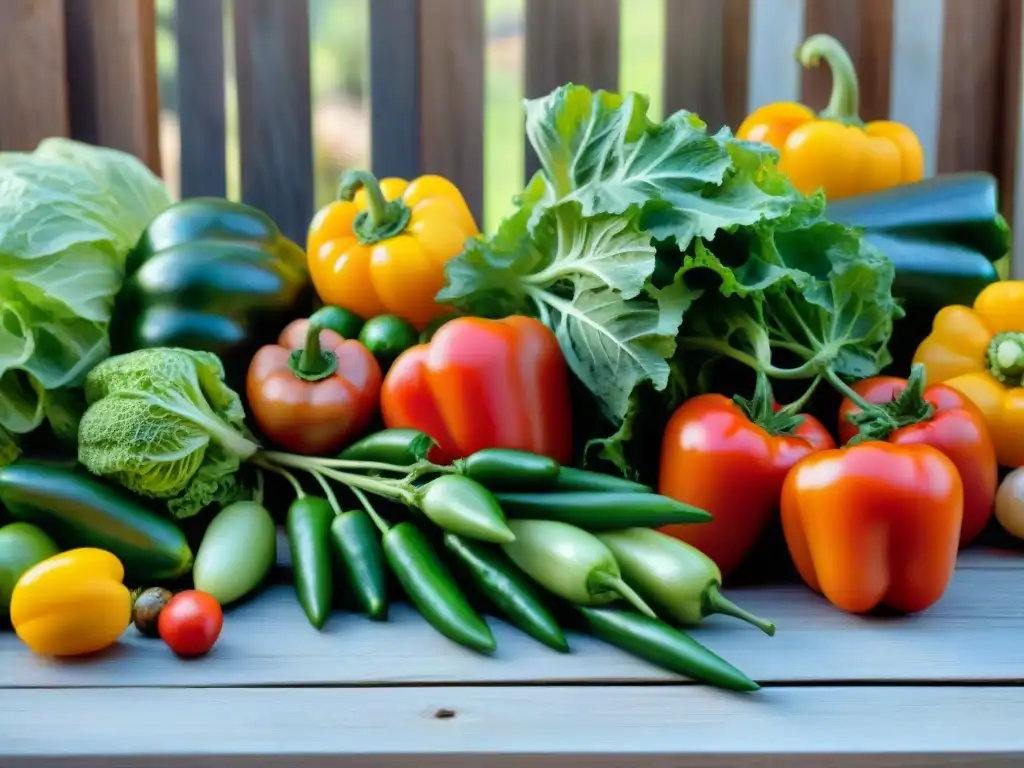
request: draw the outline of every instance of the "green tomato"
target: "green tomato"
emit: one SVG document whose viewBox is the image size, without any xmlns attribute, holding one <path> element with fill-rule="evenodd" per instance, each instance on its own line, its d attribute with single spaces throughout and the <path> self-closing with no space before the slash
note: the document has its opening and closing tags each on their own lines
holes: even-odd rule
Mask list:
<svg viewBox="0 0 1024 768">
<path fill-rule="evenodd" d="M 382 369 L 386 371 L 401 352 L 418 343 L 418 336 L 414 328 L 406 321 L 394 315 L 387 314 L 377 316 L 368 320 L 363 327 L 359 335 L 358 339 L 376 358 Z"/>
<path fill-rule="evenodd" d="M 7 623 L 11 597 L 14 587 L 25 572 L 40 562 L 61 553 L 59 547 L 42 529 L 29 523 L 15 522 L 0 528 L 0 623 Z"/>
<path fill-rule="evenodd" d="M 357 338 L 364 324 L 363 318 L 344 308 L 336 306 L 324 306 L 312 314 L 309 318 L 310 322 L 317 324 L 322 328 L 334 331 L 345 339 L 353 339 Z"/>
</svg>

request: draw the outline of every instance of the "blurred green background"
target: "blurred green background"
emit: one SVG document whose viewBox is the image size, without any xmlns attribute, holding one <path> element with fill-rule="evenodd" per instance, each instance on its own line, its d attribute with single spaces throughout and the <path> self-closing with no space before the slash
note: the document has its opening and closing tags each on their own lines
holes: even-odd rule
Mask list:
<svg viewBox="0 0 1024 768">
<path fill-rule="evenodd" d="M 370 156 L 370 130 L 368 48 L 369 0 L 309 0 L 311 36 L 310 62 L 314 140 L 315 200 L 318 207 L 332 198 L 338 174 L 348 167 L 366 167 Z M 521 101 L 523 97 L 523 0 L 480 0 L 485 3 L 486 33 L 484 230 L 491 231 L 509 210 L 512 197 L 524 184 L 522 163 L 524 136 Z M 621 3 L 620 88 L 650 94 L 653 118 L 661 116 L 664 0 L 630 0 Z M 178 189 L 179 148 L 176 95 L 177 52 L 174 31 L 175 0 L 157 0 L 158 18 L 157 43 L 158 69 L 162 105 L 161 136 L 165 178 L 175 194 Z M 228 196 L 236 199 L 238 193 L 237 115 L 235 107 L 230 24 L 226 24 Z M 231 0 L 225 3 L 225 18 L 230 20 Z M 431 0 L 421 0 L 427 13 Z M 458 46 L 458 38 L 447 42 Z"/>
</svg>

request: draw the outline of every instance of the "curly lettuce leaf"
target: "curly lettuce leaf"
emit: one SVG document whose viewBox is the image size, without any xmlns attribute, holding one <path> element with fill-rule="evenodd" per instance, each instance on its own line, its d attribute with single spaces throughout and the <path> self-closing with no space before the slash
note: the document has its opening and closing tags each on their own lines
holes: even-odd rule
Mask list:
<svg viewBox="0 0 1024 768">
<path fill-rule="evenodd" d="M 126 255 L 154 216 L 172 203 L 161 181 L 132 155 L 64 139 L 45 139 L 33 153 L 0 152 L 0 428 L 21 435 L 36 429 L 51 412 L 66 418 L 65 408 L 48 404 L 51 397 L 68 402 L 57 390 L 80 387 L 87 372 L 110 353 L 107 330 Z"/>
<path fill-rule="evenodd" d="M 583 217 L 605 214 L 621 214 L 632 206 L 655 205 L 647 214 L 643 227 L 657 240 L 674 239 L 682 250 L 696 237 L 712 239 L 718 230 L 754 224 L 762 219 L 784 217 L 801 197 L 776 168 L 777 153 L 769 146 L 736 140 L 727 128 L 708 136 L 705 123 L 692 112 L 680 111 L 658 124 L 646 116 L 650 100 L 636 93 L 619 94 L 590 90 L 584 86 L 566 85 L 541 98 L 526 102 L 526 128 L 529 141 L 539 157 L 547 187 L 530 223 L 535 223 L 545 208 L 570 199 L 580 203 Z"/>
<path fill-rule="evenodd" d="M 244 426 L 244 410 L 239 396 L 225 384 L 222 362 L 210 353 L 174 348 L 153 348 L 112 357 L 96 366 L 86 378 L 85 395 L 89 405 L 79 424 L 78 457 L 81 464 L 96 475 L 107 477 L 139 495 L 164 500 L 170 513 L 177 518 L 190 517 L 212 503 L 233 500 L 239 491 L 236 475 L 242 462 L 254 454 L 258 446 L 247 437 Z"/>
<path fill-rule="evenodd" d="M 617 423 L 626 414 L 630 392 L 643 380 L 663 389 L 669 378 L 668 358 L 675 352 L 674 339 L 691 296 L 682 284 L 659 290 L 647 286 L 647 280 L 654 268 L 655 250 L 648 235 L 638 228 L 639 209 L 634 208 L 619 215 L 582 216 L 580 202 L 568 201 L 545 210 L 531 235 L 522 219 L 510 219 L 491 241 L 475 240 L 447 265 L 447 285 L 438 295 L 438 300 L 451 303 L 463 311 L 478 314 L 534 313 L 555 332 L 570 369 L 596 398 L 602 413 Z"/>
</svg>

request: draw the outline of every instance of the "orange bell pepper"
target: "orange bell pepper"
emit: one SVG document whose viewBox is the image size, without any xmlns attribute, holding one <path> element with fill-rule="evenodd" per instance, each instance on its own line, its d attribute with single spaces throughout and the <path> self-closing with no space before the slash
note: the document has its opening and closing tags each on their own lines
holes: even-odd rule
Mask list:
<svg viewBox="0 0 1024 768">
<path fill-rule="evenodd" d="M 982 412 L 994 444 L 999 464 L 1008 467 L 1024 466 L 1024 281 L 1001 281 L 989 285 L 978 294 L 972 308 L 955 304 L 942 308 L 935 316 L 931 332 L 918 347 L 912 362 L 923 364 L 927 384 L 942 383 L 966 395 Z"/>
<path fill-rule="evenodd" d="M 548 456 L 566 465 L 572 458 L 571 408 L 568 369 L 554 333 L 537 320 L 519 315 L 497 320 L 463 317 L 445 323 L 428 343 L 408 348 L 396 359 L 385 378 L 381 393 L 381 410 L 387 428 L 412 428 L 426 433 L 438 444 L 436 461 L 449 461 L 488 447 L 519 449 Z"/>
<path fill-rule="evenodd" d="M 18 637 L 35 653 L 51 656 L 75 656 L 96 652 L 114 644 L 126 630 L 131 620 L 131 594 L 123 584 L 124 568 L 119 559 L 108 551 L 92 548 L 80 548 L 67 551 L 42 561 L 24 573 L 16 584 L 11 597 L 10 618 Z"/>
<path fill-rule="evenodd" d="M 903 612 L 920 612 L 940 600 L 952 579 L 958 550 L 963 510 L 963 485 L 955 464 L 937 448 L 925 444 L 903 445 L 870 441 L 847 447 L 813 453 L 794 466 L 783 485 L 781 501 L 782 527 L 790 555 L 803 581 L 843 611 L 863 613 L 882 605 Z"/>
<path fill-rule="evenodd" d="M 306 320 L 292 322 L 282 331 L 277 344 L 264 346 L 254 355 L 247 373 L 246 394 L 253 417 L 259 427 L 272 441 L 291 451 L 306 454 L 334 453 L 364 431 L 377 413 L 382 376 L 379 364 L 370 351 L 358 341 L 342 339 L 339 335 Z"/>
<path fill-rule="evenodd" d="M 444 264 L 463 250 L 466 240 L 478 234 L 478 228 L 461 193 L 449 180 L 431 174 L 409 181 L 396 178 L 376 179 L 370 172 L 351 171 L 342 178 L 337 200 L 320 209 L 310 224 L 307 242 L 308 265 L 314 287 L 325 304 L 343 307 L 366 319 L 383 314 L 395 314 L 422 331 L 434 318 L 451 313 L 451 309 L 433 300 L 445 283 Z"/>
<path fill-rule="evenodd" d="M 827 107 L 817 115 L 807 106 L 791 102 L 769 104 L 754 111 L 741 125 L 737 133 L 737 138 L 770 144 L 780 152 L 779 169 L 787 174 L 795 187 L 807 196 L 823 188 L 827 199 L 836 199 L 875 191 L 920 180 L 924 170 L 923 150 L 917 137 L 909 127 L 898 122 L 882 120 L 863 123 L 859 117 L 859 86 L 856 70 L 848 54 L 839 42 L 829 35 L 820 34 L 809 37 L 799 49 L 798 59 L 804 67 L 817 66 L 823 58 L 828 64 L 833 74 L 833 91 Z"/>
</svg>

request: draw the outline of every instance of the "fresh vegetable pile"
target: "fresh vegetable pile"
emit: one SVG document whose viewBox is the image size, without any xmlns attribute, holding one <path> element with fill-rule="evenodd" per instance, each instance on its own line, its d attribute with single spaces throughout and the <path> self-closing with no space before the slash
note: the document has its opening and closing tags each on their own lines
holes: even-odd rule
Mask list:
<svg viewBox="0 0 1024 768">
<path fill-rule="evenodd" d="M 846 612 L 925 611 L 943 596 L 960 549 L 978 539 L 994 515 L 1012 535 L 1024 536 L 1024 284 L 999 278 L 1009 239 L 988 178 L 977 174 L 922 181 L 907 128 L 890 124 L 856 128 L 856 72 L 835 40 L 815 36 L 800 53 L 808 66 L 824 56 L 836 71 L 837 93 L 818 118 L 803 105 L 773 105 L 748 119 L 737 137 L 683 110 L 658 123 L 647 116 L 647 98 L 568 85 L 526 104 L 527 135 L 542 164 L 496 232 L 481 235 L 458 189 L 442 177 L 379 180 L 365 170 L 345 174 L 336 200 L 315 215 L 304 251 L 259 210 L 226 200 L 196 199 L 171 205 L 158 182 L 120 153 L 46 141 L 33 155 L 0 156 L 0 259 L 5 318 L 0 342 L 0 430 L 0 615 L 34 652 L 58 657 L 91 653 L 117 642 L 129 624 L 185 657 L 213 649 L 232 607 L 275 578 L 279 527 L 287 538 L 296 599 L 314 630 L 323 629 L 338 606 L 384 622 L 394 601 L 407 600 L 439 633 L 476 652 L 492 653 L 497 645 L 486 615 L 497 615 L 554 651 L 569 652 L 573 628 L 697 681 L 750 692 L 759 685 L 683 631 L 718 612 L 775 635 L 775 625 L 730 602 L 721 589 L 778 523 L 789 559 L 806 585 Z M 896 142 L 908 153 L 903 166 L 882 167 L 891 153 L 862 151 L 873 181 L 815 158 L 841 140 Z M 56 455 L 15 438 L 46 421 L 74 447 L 72 456 Z M 90 291 L 68 289 L 71 269 L 99 275 Z"/>
</svg>

